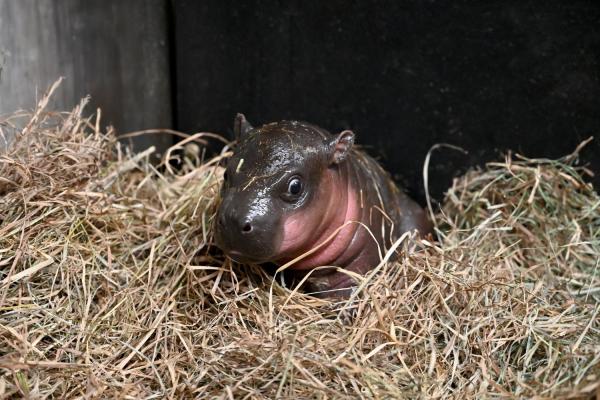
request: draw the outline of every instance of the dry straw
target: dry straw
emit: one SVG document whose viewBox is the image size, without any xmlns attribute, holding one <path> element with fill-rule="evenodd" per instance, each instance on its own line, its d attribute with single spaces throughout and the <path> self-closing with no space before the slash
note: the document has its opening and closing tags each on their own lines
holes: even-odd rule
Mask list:
<svg viewBox="0 0 600 400">
<path fill-rule="evenodd" d="M 227 153 L 205 162 L 185 155 L 182 170 L 155 167 L 148 160 L 152 149 L 135 156 L 121 150 L 110 132 L 102 133 L 98 116 L 85 118 L 82 113 L 83 103 L 70 113 L 46 112 L 47 96 L 33 113 L 13 115 L 0 122 L 1 135 L 13 131 L 18 137 L 0 158 L 0 397 L 61 398 L 179 398 L 202 397 L 243 398 L 401 398 L 584 397 L 598 394 L 600 377 L 600 197 L 582 179 L 583 170 L 574 166 L 576 154 L 558 161 L 507 158 L 456 180 L 449 190 L 442 210 L 436 214 L 439 242 L 406 236 L 397 242 L 399 256 L 392 262 L 383 262 L 364 279 L 350 301 L 335 303 L 317 299 L 277 284 L 258 266 L 234 265 L 212 246 L 211 230 L 221 173 L 218 163 Z"/>
</svg>

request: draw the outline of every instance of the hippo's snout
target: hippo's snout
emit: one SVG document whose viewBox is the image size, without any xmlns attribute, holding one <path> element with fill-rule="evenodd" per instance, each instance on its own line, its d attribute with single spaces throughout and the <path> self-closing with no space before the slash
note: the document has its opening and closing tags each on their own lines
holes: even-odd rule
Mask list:
<svg viewBox="0 0 600 400">
<path fill-rule="evenodd" d="M 254 230 L 253 226 L 254 224 L 252 219 L 247 216 L 243 216 L 235 215 L 235 213 L 223 211 L 219 214 L 218 219 L 219 229 L 224 230 L 231 230 L 238 231 L 240 235 L 246 236 L 250 235 Z"/>
<path fill-rule="evenodd" d="M 235 196 L 225 196 L 219 208 L 215 233 L 216 244 L 229 256 L 233 259 L 240 262 L 253 262 L 260 263 L 269 260 L 273 255 L 276 245 L 277 236 L 274 232 L 274 225 L 273 216 L 254 212 L 250 204 Z"/>
</svg>

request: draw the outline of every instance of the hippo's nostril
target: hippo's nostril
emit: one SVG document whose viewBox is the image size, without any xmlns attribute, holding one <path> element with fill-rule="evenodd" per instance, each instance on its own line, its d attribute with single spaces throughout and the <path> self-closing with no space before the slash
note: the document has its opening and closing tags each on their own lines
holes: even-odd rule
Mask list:
<svg viewBox="0 0 600 400">
<path fill-rule="evenodd" d="M 243 227 L 242 230 L 243 233 L 250 233 L 252 230 L 252 224 L 251 226 L 250 222 L 246 222 Z"/>
</svg>

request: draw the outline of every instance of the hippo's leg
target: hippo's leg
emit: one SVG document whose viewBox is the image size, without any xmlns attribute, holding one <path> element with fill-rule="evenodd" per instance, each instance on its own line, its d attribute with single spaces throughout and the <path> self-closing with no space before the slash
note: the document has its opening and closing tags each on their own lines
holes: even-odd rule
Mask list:
<svg viewBox="0 0 600 400">
<path fill-rule="evenodd" d="M 352 273 L 350 274 L 336 269 L 316 275 L 310 277 L 307 281 L 305 292 L 314 293 L 315 297 L 324 298 L 332 297 L 335 298 L 348 298 L 360 283 L 360 279 L 355 279 L 355 273 L 363 276 L 369 271 L 378 265 L 379 257 L 373 247 L 365 246 L 355 258 L 344 269 Z"/>
</svg>

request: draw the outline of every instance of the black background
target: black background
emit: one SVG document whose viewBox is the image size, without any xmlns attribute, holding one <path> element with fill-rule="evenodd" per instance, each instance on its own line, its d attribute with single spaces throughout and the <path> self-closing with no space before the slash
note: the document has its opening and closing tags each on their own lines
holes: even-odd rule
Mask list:
<svg viewBox="0 0 600 400">
<path fill-rule="evenodd" d="M 600 2 L 526 1 L 471 2 L 463 1 L 244 1 L 203 1 L 181 0 L 173 2 L 175 127 L 187 132 L 206 130 L 231 133 L 232 120 L 236 112 L 243 112 L 254 125 L 281 119 L 300 119 L 315 123 L 334 132 L 349 128 L 356 132 L 359 144 L 366 146 L 416 199 L 423 202 L 422 168 L 425 156 L 434 143 L 453 143 L 469 151 L 468 156 L 446 149 L 433 154 L 429 185 L 435 198 L 440 199 L 454 176 L 475 165 L 498 158 L 508 148 L 531 157 L 558 157 L 569 153 L 584 139 L 595 134 L 597 138 L 582 154 L 594 171 L 600 172 Z M 600 187 L 599 177 L 594 178 L 595 187 Z"/>
</svg>

